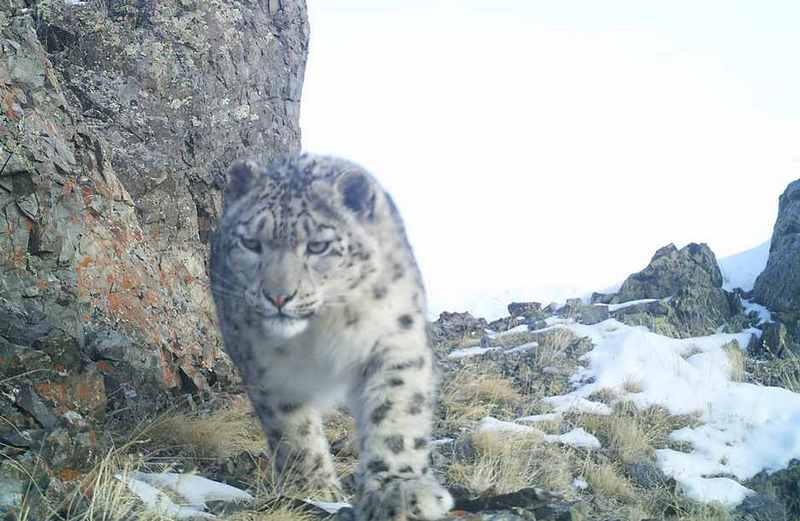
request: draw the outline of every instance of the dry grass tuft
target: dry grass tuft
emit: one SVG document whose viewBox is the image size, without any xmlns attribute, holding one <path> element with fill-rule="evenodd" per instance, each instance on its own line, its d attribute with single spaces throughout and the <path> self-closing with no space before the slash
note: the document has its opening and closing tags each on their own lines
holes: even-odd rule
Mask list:
<svg viewBox="0 0 800 521">
<path fill-rule="evenodd" d="M 514 414 L 524 399 L 516 388 L 512 380 L 497 374 L 485 373 L 479 373 L 475 371 L 461 371 L 442 386 L 440 402 L 444 415 L 444 424 L 448 430 L 453 431 L 467 426 L 487 416 L 494 416 L 507 417 Z"/>
<path fill-rule="evenodd" d="M 640 461 L 654 456 L 654 449 L 651 444 L 652 440 L 649 435 L 643 428 L 642 422 L 635 417 L 619 416 L 615 416 L 609 424 L 608 434 L 610 446 L 624 463 L 631 463 Z"/>
<path fill-rule="evenodd" d="M 280 506 L 263 512 L 259 511 L 239 512 L 225 518 L 226 521 L 314 521 L 318 519 L 316 516 L 289 506 Z"/>
<path fill-rule="evenodd" d="M 61 503 L 57 505 L 49 505 L 50 512 L 46 519 L 72 521 L 128 521 L 132 519 L 147 521 L 166 519 L 158 513 L 148 510 L 141 500 L 130 491 L 124 481 L 117 479 L 117 475 L 123 476 L 143 468 L 144 462 L 140 457 L 122 454 L 119 450 L 113 450 L 108 452 Z"/>
<path fill-rule="evenodd" d="M 615 465 L 608 463 L 596 464 L 598 463 L 587 463 L 583 471 L 583 475 L 595 494 L 625 500 L 630 500 L 634 498 L 634 486 L 623 476 Z"/>
<path fill-rule="evenodd" d="M 493 339 L 493 344 L 499 347 L 507 349 L 512 348 L 538 340 L 539 334 L 528 332 L 516 332 L 514 333 L 508 333 L 499 335 Z"/>
<path fill-rule="evenodd" d="M 559 447 L 543 443 L 543 437 L 541 433 L 482 432 L 471 436 L 469 442 L 474 453 L 469 457 L 451 463 L 446 470 L 447 479 L 451 482 L 461 484 L 476 493 L 509 493 L 526 487 L 535 486 L 563 494 L 571 493 L 572 471 L 571 452 Z"/>
<path fill-rule="evenodd" d="M 749 357 L 745 357 L 747 381 L 763 385 L 782 387 L 793 392 L 800 393 L 800 357 L 789 350 L 782 358 L 774 357 L 763 359 Z"/>
<path fill-rule="evenodd" d="M 225 458 L 244 453 L 257 453 L 266 449 L 266 440 L 259 423 L 253 414 L 249 402 L 241 398 L 229 406 L 205 415 L 189 413 L 168 413 L 157 419 L 147 428 L 145 434 L 149 439 L 148 443 L 161 447 L 169 447 L 176 448 L 198 458 Z"/>
<path fill-rule="evenodd" d="M 596 402 L 600 402 L 609 405 L 617 399 L 617 394 L 614 390 L 607 388 L 596 391 L 587 397 L 588 400 Z"/>
<path fill-rule="evenodd" d="M 689 426 L 697 425 L 697 416 L 678 416 L 670 414 L 665 408 L 656 406 L 644 409 L 640 409 L 629 400 L 615 405 L 613 414 L 607 416 L 578 414 L 566 416 L 565 420 L 570 427 L 579 426 L 596 435 L 604 446 L 612 450 L 615 458 L 623 463 L 632 463 L 650 459 L 654 456 L 655 449 L 674 446 L 669 436 L 673 431 Z"/>
<path fill-rule="evenodd" d="M 699 414 L 687 415 L 673 415 L 665 408 L 661 406 L 653 406 L 640 410 L 634 403 L 627 401 L 615 404 L 614 416 L 626 416 L 634 418 L 639 425 L 640 430 L 645 433 L 650 445 L 655 448 L 667 447 L 670 442 L 669 436 L 673 431 L 688 427 L 695 427 L 699 425 Z"/>
<path fill-rule="evenodd" d="M 537 364 L 542 367 L 546 367 L 552 365 L 558 365 L 565 357 L 566 352 L 579 338 L 576 334 L 565 328 L 557 327 L 553 329 L 539 334 L 538 341 L 540 346 L 535 350 Z"/>
<path fill-rule="evenodd" d="M 745 371 L 745 355 L 738 343 L 739 342 L 733 341 L 722 347 L 728 358 L 730 368 L 730 372 L 729 376 L 732 381 L 737 382 L 741 382 L 745 381 L 746 372 Z"/>
<path fill-rule="evenodd" d="M 641 382 L 630 378 L 625 380 L 623 384 L 623 390 L 627 393 L 639 393 L 643 391 Z"/>
<path fill-rule="evenodd" d="M 341 455 L 356 455 L 355 445 L 357 428 L 354 418 L 349 414 L 344 411 L 338 410 L 325 416 L 323 420 L 323 426 L 326 437 L 334 448 L 334 452 Z"/>
</svg>

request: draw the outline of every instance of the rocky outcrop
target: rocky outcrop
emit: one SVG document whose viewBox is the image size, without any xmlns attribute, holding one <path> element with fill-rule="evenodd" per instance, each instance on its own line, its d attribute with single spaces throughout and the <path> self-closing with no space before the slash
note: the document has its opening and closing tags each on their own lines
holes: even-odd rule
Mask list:
<svg viewBox="0 0 800 521">
<path fill-rule="evenodd" d="M 779 356 L 800 352 L 800 179 L 791 183 L 780 197 L 778 217 L 774 227 L 767 266 L 757 279 L 753 291 L 755 300 L 769 308 L 780 325 L 776 324 L 765 332 L 764 348 L 772 354 Z"/>
<path fill-rule="evenodd" d="M 757 279 L 754 288 L 754 294 L 757 301 L 774 311 L 800 313 L 800 179 L 791 183 L 780 197 L 778 217 L 774 227 L 767 266 Z"/>
<path fill-rule="evenodd" d="M 448 342 L 457 342 L 462 340 L 466 337 L 482 337 L 488 325 L 485 319 L 473 317 L 469 312 L 442 312 L 437 320 L 430 324 L 429 329 L 429 333 L 432 342 L 435 346 Z"/>
<path fill-rule="evenodd" d="M 645 269 L 628 277 L 620 289 L 615 299 L 616 303 L 644 299 L 657 299 L 669 297 L 688 287 L 706 287 L 721 288 L 723 280 L 715 255 L 706 244 L 692 243 L 679 250 L 673 243 L 658 250 Z"/>
<path fill-rule="evenodd" d="M 800 515 L 800 489 L 798 485 L 800 481 L 800 461 L 792 460 L 784 469 L 773 472 L 762 471 L 748 481 L 744 485 L 758 493 L 756 497 L 757 502 L 747 502 L 742 506 L 747 510 L 755 510 L 755 507 L 761 507 L 761 511 L 764 515 L 760 519 L 782 521 L 786 519 L 798 519 Z M 759 519 L 757 516 L 749 519 Z M 769 516 L 765 515 L 769 512 Z"/>
<path fill-rule="evenodd" d="M 723 280 L 715 255 L 707 245 L 691 243 L 680 250 L 671 244 L 658 250 L 647 267 L 643 270 L 628 277 L 617 294 L 610 302 L 619 303 L 647 299 L 662 299 L 656 302 L 623 309 L 613 314 L 628 324 L 646 326 L 662 334 L 675 337 L 688 337 L 713 333 L 741 311 L 740 299 L 722 289 Z"/>
<path fill-rule="evenodd" d="M 221 351 L 206 276 L 207 236 L 221 208 L 221 179 L 227 164 L 245 153 L 262 160 L 299 148 L 298 114 L 308 32 L 303 0 L 241 2 L 236 0 L 139 2 L 27 2 L 12 0 L 0 7 L 0 327 L 0 349 L 13 355 L 2 359 L 4 375 L 24 384 L 28 410 L 37 423 L 50 427 L 69 411 L 91 414 L 104 410 L 110 400 L 125 401 L 171 389 L 201 390 L 234 380 L 232 367 Z M 41 412 L 40 401 L 55 411 L 56 420 Z"/>
<path fill-rule="evenodd" d="M 590 304 L 586 304 L 580 299 L 575 299 L 568 299 L 565 305 L 557 310 L 558 315 L 563 318 L 567 318 L 572 319 L 581 324 L 592 325 L 601 322 L 611 317 L 607 306 Z"/>
</svg>

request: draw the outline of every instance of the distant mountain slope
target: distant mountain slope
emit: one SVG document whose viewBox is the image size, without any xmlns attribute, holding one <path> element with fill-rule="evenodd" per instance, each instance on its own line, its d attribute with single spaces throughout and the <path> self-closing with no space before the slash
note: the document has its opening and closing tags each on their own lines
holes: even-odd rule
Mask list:
<svg viewBox="0 0 800 521">
<path fill-rule="evenodd" d="M 769 255 L 770 241 L 768 240 L 760 245 L 746 251 L 720 259 L 719 262 L 720 268 L 723 274 L 723 289 L 730 291 L 736 288 L 740 288 L 746 291 L 752 290 L 756 279 L 766 266 Z"/>
</svg>

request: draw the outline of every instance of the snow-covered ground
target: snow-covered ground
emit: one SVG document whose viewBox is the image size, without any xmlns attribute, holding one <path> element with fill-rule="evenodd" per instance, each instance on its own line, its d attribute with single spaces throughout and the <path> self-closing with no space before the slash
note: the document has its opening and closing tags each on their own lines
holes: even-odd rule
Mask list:
<svg viewBox="0 0 800 521">
<path fill-rule="evenodd" d="M 223 483 L 216 482 L 203 477 L 191 474 L 130 472 L 123 474 L 119 474 L 115 477 L 126 484 L 127 488 L 141 499 L 150 510 L 177 519 L 216 518 L 212 514 L 205 512 L 206 503 L 210 501 L 224 501 L 233 502 L 250 501 L 254 499 L 249 493 Z"/>
<path fill-rule="evenodd" d="M 674 477 L 688 497 L 703 502 L 717 501 L 733 507 L 751 492 L 739 483 L 764 470 L 772 471 L 785 468 L 791 459 L 800 457 L 800 395 L 781 388 L 760 386 L 730 380 L 733 369 L 726 349 L 747 347 L 752 335 L 761 334 L 755 328 L 736 334 L 722 334 L 686 339 L 674 339 L 655 334 L 642 327 L 632 327 L 611 319 L 591 326 L 562 322 L 551 327 L 563 327 L 592 340 L 594 348 L 584 356 L 589 365 L 577 371 L 571 379 L 576 388 L 568 394 L 545 399 L 559 412 L 576 409 L 597 414 L 610 413 L 607 405 L 589 401 L 589 396 L 601 389 L 614 389 L 621 400 L 629 400 L 644 408 L 655 405 L 663 406 L 674 414 L 697 414 L 702 425 L 695 428 L 688 427 L 672 433 L 672 439 L 691 443 L 692 449 L 687 453 L 666 449 L 657 450 L 658 464 L 667 475 Z M 530 418 L 520 418 L 518 422 L 529 422 Z"/>
<path fill-rule="evenodd" d="M 501 432 L 524 433 L 536 433 L 541 435 L 543 440 L 548 443 L 556 443 L 590 450 L 602 448 L 599 440 L 593 435 L 587 432 L 582 428 L 576 428 L 566 433 L 559 435 L 546 434 L 542 431 L 534 427 L 513 422 L 502 421 L 492 417 L 486 417 L 477 425 L 477 432 Z"/>
</svg>

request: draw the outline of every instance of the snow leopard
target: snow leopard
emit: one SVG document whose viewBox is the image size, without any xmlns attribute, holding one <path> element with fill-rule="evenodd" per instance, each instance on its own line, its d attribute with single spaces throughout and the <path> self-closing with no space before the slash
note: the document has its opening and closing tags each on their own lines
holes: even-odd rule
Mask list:
<svg viewBox="0 0 800 521">
<path fill-rule="evenodd" d="M 453 507 L 452 497 L 433 475 L 430 445 L 437 373 L 426 331 L 427 304 L 423 283 L 400 216 L 390 196 L 362 166 L 340 158 L 307 154 L 282 156 L 264 165 L 251 161 L 238 161 L 227 172 L 222 214 L 212 238 L 210 281 L 225 349 L 237 367 L 281 474 L 291 475 L 311 490 L 327 492 L 326 498 L 342 496 L 320 414 L 339 405 L 349 408 L 357 423 L 359 460 L 354 510 L 358 521 L 437 520 Z"/>
</svg>

